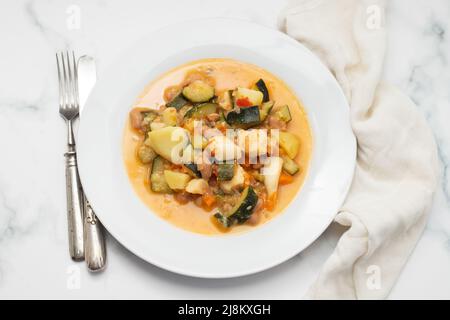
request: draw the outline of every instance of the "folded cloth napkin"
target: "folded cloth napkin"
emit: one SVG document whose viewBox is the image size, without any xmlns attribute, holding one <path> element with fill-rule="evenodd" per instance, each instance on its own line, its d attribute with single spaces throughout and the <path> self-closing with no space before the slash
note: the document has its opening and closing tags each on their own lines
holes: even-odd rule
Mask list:
<svg viewBox="0 0 450 320">
<path fill-rule="evenodd" d="M 411 100 L 393 87 L 380 81 L 386 44 L 386 31 L 384 22 L 385 0 L 298 0 L 290 3 L 280 16 L 280 28 L 315 52 L 330 69 L 342 87 L 350 105 L 352 127 L 358 142 L 357 165 L 352 185 L 347 198 L 334 221 L 348 228 L 339 241 L 333 253 L 326 262 L 306 297 L 316 299 L 384 299 L 390 291 L 426 225 L 428 211 L 437 185 L 439 172 L 436 144 L 428 125 Z"/>
</svg>

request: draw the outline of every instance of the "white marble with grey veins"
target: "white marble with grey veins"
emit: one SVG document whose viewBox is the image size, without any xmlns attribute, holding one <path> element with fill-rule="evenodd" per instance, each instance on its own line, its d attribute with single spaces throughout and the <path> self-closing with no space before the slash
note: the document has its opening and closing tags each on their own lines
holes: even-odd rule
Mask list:
<svg viewBox="0 0 450 320">
<path fill-rule="evenodd" d="M 2 1 L 0 5 L 0 147 L 0 298 L 214 298 L 301 298 L 335 245 L 341 231 L 334 225 L 309 248 L 291 260 L 273 269 L 256 275 L 230 280 L 204 280 L 185 277 L 166 272 L 142 261 L 130 253 L 112 238 L 108 237 L 109 266 L 105 273 L 93 275 L 88 273 L 84 264 L 70 262 L 67 249 L 63 152 L 65 147 L 64 124 L 57 112 L 57 88 L 54 55 L 56 49 L 74 48 L 78 53 L 91 54 L 97 58 L 100 80 L 104 69 L 127 47 L 143 35 L 164 25 L 186 19 L 221 16 L 239 18 L 274 27 L 278 13 L 287 0 L 249 0 L 133 1 L 103 0 L 91 1 L 21 0 L 17 1 Z M 442 172 L 441 183 L 435 199 L 427 228 L 389 298 L 450 298 L 450 127 L 447 122 L 450 118 L 450 2 L 446 0 L 390 0 L 387 21 L 389 28 L 389 42 L 384 77 L 407 92 L 428 120 L 438 141 Z M 67 29 L 68 12 L 74 4 L 81 9 L 81 29 Z"/>
</svg>

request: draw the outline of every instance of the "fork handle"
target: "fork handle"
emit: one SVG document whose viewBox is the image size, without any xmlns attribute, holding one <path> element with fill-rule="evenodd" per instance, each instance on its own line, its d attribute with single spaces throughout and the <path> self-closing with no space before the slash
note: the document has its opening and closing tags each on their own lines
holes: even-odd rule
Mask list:
<svg viewBox="0 0 450 320">
<path fill-rule="evenodd" d="M 69 250 L 71 258 L 76 261 L 80 261 L 84 259 L 84 250 L 83 227 L 83 210 L 82 206 L 83 202 L 81 185 L 78 173 L 76 156 L 76 152 L 74 146 L 69 146 L 69 151 L 65 154 L 66 162 L 66 183 L 67 205 L 68 230 L 69 242 Z"/>
<path fill-rule="evenodd" d="M 89 271 L 96 272 L 103 270 L 106 264 L 106 249 L 103 228 L 100 222 L 97 218 L 95 214 L 86 197 L 84 197 L 85 201 L 84 202 L 85 217 L 84 222 L 84 232 L 85 254 L 85 258 Z"/>
</svg>

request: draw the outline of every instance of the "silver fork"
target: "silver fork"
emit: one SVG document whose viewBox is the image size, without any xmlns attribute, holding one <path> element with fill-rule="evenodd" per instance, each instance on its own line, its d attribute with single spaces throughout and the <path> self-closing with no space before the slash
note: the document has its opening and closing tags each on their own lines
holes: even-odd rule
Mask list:
<svg viewBox="0 0 450 320">
<path fill-rule="evenodd" d="M 77 261 L 84 260 L 83 220 L 83 211 L 82 207 L 83 203 L 82 190 L 77 168 L 76 151 L 75 141 L 73 131 L 73 122 L 78 117 L 79 113 L 78 80 L 76 61 L 74 52 L 70 55 L 68 51 L 64 54 L 62 52 L 56 55 L 59 85 L 59 110 L 60 114 L 67 124 L 67 144 L 68 150 L 65 154 L 66 162 L 66 178 L 67 208 L 69 243 L 69 251 L 72 259 Z"/>
</svg>

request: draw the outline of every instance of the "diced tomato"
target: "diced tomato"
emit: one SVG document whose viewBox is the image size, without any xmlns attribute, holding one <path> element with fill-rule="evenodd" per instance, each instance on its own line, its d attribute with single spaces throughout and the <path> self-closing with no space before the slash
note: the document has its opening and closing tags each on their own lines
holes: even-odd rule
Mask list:
<svg viewBox="0 0 450 320">
<path fill-rule="evenodd" d="M 236 100 L 236 102 L 237 106 L 242 107 L 248 107 L 252 106 L 252 105 L 248 98 L 246 97 L 244 98 L 240 98 Z"/>
</svg>

